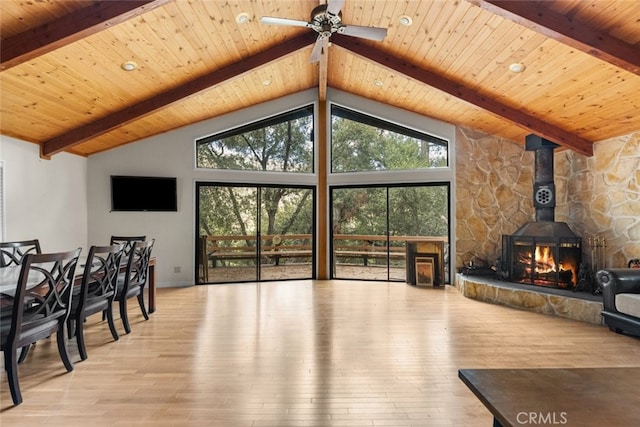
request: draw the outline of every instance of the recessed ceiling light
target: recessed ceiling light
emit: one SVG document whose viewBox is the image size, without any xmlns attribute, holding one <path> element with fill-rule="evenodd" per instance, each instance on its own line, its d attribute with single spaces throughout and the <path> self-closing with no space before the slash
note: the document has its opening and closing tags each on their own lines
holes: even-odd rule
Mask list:
<svg viewBox="0 0 640 427">
<path fill-rule="evenodd" d="M 403 15 L 399 17 L 399 23 L 404 26 L 408 26 L 412 25 L 412 18 L 406 15 Z"/>
<path fill-rule="evenodd" d="M 263 85 L 264 86 L 269 86 L 271 84 L 271 80 L 269 79 L 265 79 L 265 81 L 264 79 L 262 83 Z"/>
<path fill-rule="evenodd" d="M 235 19 L 236 19 L 236 22 L 240 24 L 243 24 L 249 21 L 249 14 L 245 12 L 242 12 L 237 15 Z"/>
<path fill-rule="evenodd" d="M 121 64 L 121 68 L 126 71 L 132 71 L 136 69 L 137 67 L 137 66 L 136 62 L 132 61 L 126 61 Z"/>
<path fill-rule="evenodd" d="M 374 83 L 375 86 L 379 87 L 383 87 L 384 85 L 384 83 L 380 80 L 375 80 Z"/>
<path fill-rule="evenodd" d="M 513 63 L 509 65 L 509 70 L 515 73 L 519 73 L 523 72 L 526 68 L 526 67 L 524 64 L 520 63 Z"/>
</svg>

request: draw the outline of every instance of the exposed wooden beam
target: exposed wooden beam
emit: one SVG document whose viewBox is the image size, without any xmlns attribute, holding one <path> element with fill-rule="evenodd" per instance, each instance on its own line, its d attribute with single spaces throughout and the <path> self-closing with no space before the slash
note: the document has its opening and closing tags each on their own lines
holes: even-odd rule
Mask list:
<svg viewBox="0 0 640 427">
<path fill-rule="evenodd" d="M 323 41 L 323 52 L 320 59 L 319 64 L 319 81 L 318 94 L 319 101 L 323 102 L 326 101 L 327 92 L 328 66 L 328 60 L 329 50 L 328 52 L 329 43 L 327 37 Z"/>
<path fill-rule="evenodd" d="M 562 15 L 547 8 L 545 2 L 525 1 L 479 0 L 468 0 L 473 4 L 562 43 L 633 73 L 640 75 L 640 49 L 619 39 L 613 37 L 597 28 L 586 25 L 569 16 Z"/>
<path fill-rule="evenodd" d="M 61 17 L 53 21 L 31 29 L 3 40 L 0 47 L 0 70 L 5 70 L 101 31 L 175 0 L 127 0 L 125 1 L 110 1 L 92 2 L 91 5 Z"/>
<path fill-rule="evenodd" d="M 301 35 L 264 51 L 195 79 L 181 86 L 159 94 L 153 97 L 123 109 L 112 114 L 53 138 L 42 144 L 41 155 L 45 157 L 62 151 L 146 116 L 207 89 L 243 75 L 269 63 L 287 56 L 314 43 L 316 39 L 315 32 L 306 32 Z"/>
<path fill-rule="evenodd" d="M 340 46 L 366 59 L 374 62 L 393 71 L 400 73 L 472 104 L 520 126 L 534 133 L 573 150 L 589 156 L 593 155 L 593 143 L 564 130 L 527 114 L 518 109 L 507 106 L 487 96 L 441 76 L 433 72 L 421 68 L 401 59 L 385 53 L 361 42 L 359 39 L 337 35 L 333 35 L 332 40 L 334 45 Z"/>
<path fill-rule="evenodd" d="M 318 162 L 319 167 L 317 173 L 318 177 L 317 194 L 317 232 L 316 239 L 318 252 L 317 253 L 317 279 L 324 280 L 330 279 L 329 241 L 329 223 L 328 218 L 330 210 L 329 205 L 327 163 L 329 153 L 327 133 L 328 118 L 326 101 L 321 100 L 318 104 L 317 152 Z"/>
</svg>

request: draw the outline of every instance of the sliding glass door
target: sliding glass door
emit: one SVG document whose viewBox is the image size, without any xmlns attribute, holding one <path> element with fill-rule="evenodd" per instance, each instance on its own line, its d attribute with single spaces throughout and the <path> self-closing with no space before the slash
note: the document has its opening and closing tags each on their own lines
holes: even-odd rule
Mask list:
<svg viewBox="0 0 640 427">
<path fill-rule="evenodd" d="M 314 188 L 296 187 L 197 183 L 197 274 L 197 283 L 223 283 L 268 280 L 306 279 L 314 277 L 315 246 L 314 241 Z"/>
<path fill-rule="evenodd" d="M 343 279 L 407 281 L 407 242 L 428 238 L 439 238 L 447 241 L 449 233 L 449 184 L 430 184 L 428 185 L 414 185 L 351 187 L 335 187 L 331 189 L 332 259 L 332 274 L 334 278 Z"/>
</svg>

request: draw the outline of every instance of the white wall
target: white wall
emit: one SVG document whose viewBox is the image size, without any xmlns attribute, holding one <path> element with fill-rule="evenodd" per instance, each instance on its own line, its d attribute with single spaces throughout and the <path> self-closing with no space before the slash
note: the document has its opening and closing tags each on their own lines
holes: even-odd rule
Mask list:
<svg viewBox="0 0 640 427">
<path fill-rule="evenodd" d="M 3 162 L 4 169 L 5 233 L 2 240 L 9 241 L 26 240 L 36 238 L 40 240 L 42 251 L 47 252 L 67 251 L 79 247 L 86 251 L 88 243 L 87 226 L 87 158 L 65 153 L 56 154 L 51 160 L 45 160 L 40 158 L 38 145 L 0 135 L 0 158 Z"/>
</svg>

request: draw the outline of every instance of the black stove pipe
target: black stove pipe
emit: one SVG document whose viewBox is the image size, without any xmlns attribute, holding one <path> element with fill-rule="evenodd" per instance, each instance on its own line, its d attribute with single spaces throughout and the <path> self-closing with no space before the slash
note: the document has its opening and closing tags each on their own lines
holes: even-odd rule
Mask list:
<svg viewBox="0 0 640 427">
<path fill-rule="evenodd" d="M 558 145 L 550 141 L 536 135 L 526 135 L 525 144 L 526 151 L 535 151 L 534 201 L 535 215 L 536 221 L 547 222 L 551 222 L 555 221 L 555 195 L 554 172 L 554 150 Z"/>
</svg>

